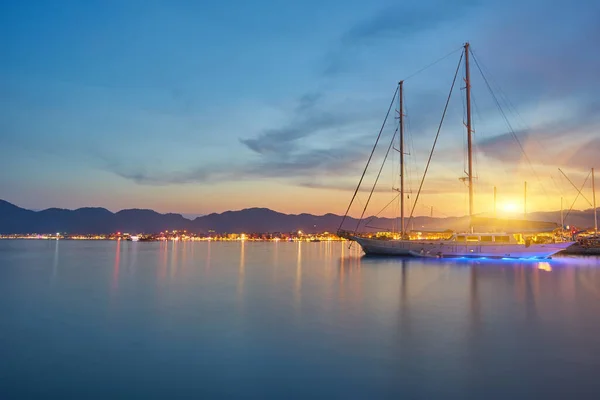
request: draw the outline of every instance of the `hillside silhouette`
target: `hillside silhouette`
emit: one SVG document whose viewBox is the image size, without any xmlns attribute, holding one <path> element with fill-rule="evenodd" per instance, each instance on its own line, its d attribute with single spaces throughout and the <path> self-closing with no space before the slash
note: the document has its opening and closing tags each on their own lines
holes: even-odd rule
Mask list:
<svg viewBox="0 0 600 400">
<path fill-rule="evenodd" d="M 300 214 L 285 214 L 265 208 L 250 208 L 237 211 L 228 211 L 221 213 L 213 213 L 190 220 L 179 214 L 169 213 L 163 214 L 147 209 L 132 209 L 122 210 L 115 213 L 103 208 L 89 207 L 72 210 L 53 208 L 40 211 L 27 210 L 0 199 L 0 234 L 47 233 L 57 232 L 75 234 L 126 232 L 135 233 L 154 233 L 167 230 L 186 230 L 198 233 L 213 231 L 220 233 L 264 232 L 292 232 L 300 230 L 308 233 L 337 231 L 342 220 L 342 216 L 329 213 L 324 215 Z M 420 216 L 414 218 L 408 228 L 416 230 L 437 230 L 441 229 L 464 230 L 468 225 L 468 217 L 456 217 L 436 218 Z M 593 209 L 582 211 L 571 211 L 565 223 L 583 228 L 593 227 Z M 398 221 L 394 218 L 372 218 L 367 224 L 361 223 L 361 231 L 376 231 L 391 230 Z M 527 220 L 536 221 L 560 222 L 560 211 L 531 213 L 527 215 Z M 350 217 L 345 220 L 343 229 L 354 230 L 358 221 Z"/>
</svg>

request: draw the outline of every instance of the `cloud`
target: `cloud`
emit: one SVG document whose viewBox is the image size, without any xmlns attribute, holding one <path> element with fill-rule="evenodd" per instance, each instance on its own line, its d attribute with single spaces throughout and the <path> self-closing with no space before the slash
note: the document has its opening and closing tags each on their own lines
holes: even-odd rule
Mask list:
<svg viewBox="0 0 600 400">
<path fill-rule="evenodd" d="M 342 37 L 342 44 L 347 45 L 352 45 L 389 36 L 411 35 L 423 31 L 432 29 L 444 22 L 456 18 L 462 14 L 465 8 L 472 7 L 482 1 L 476 0 L 464 0 L 450 4 L 445 1 L 433 1 L 407 2 L 389 7 L 349 28 Z"/>
<path fill-rule="evenodd" d="M 600 157 L 600 138 L 594 138 L 587 141 L 574 150 L 572 154 L 566 161 L 566 165 L 575 167 L 588 168 L 593 167 L 598 164 L 598 161 Z"/>
<path fill-rule="evenodd" d="M 464 0 L 450 3 L 442 0 L 428 0 L 417 2 L 403 2 L 386 8 L 373 15 L 358 22 L 351 26 L 342 34 L 338 47 L 330 52 L 327 57 L 327 64 L 324 70 L 324 75 L 328 76 L 335 75 L 341 72 L 356 59 L 356 49 L 361 46 L 370 46 L 384 39 L 393 38 L 407 38 L 422 32 L 433 30 L 443 23 L 454 20 L 464 15 L 466 10 L 472 11 L 473 7 L 481 3 L 481 0 Z"/>
<path fill-rule="evenodd" d="M 533 162 L 538 162 L 546 165 L 551 159 L 553 163 L 570 166 L 582 166 L 582 162 L 586 163 L 594 160 L 594 155 L 584 156 L 588 149 L 600 155 L 600 147 L 596 138 L 590 139 L 600 127 L 600 103 L 594 102 L 579 106 L 573 114 L 552 123 L 526 129 L 518 130 L 513 133 L 507 132 L 477 141 L 477 149 L 488 157 L 505 162 L 514 163 L 526 158 Z M 518 138 L 523 150 L 519 145 L 514 136 Z M 526 155 L 522 154 L 524 149 Z"/>
<path fill-rule="evenodd" d="M 309 92 L 302 95 L 298 100 L 298 104 L 296 108 L 296 112 L 300 113 L 312 109 L 316 105 L 317 105 L 319 100 L 323 97 L 323 92 Z"/>
<path fill-rule="evenodd" d="M 301 116 L 297 115 L 293 117 L 291 122 L 284 126 L 279 128 L 265 130 L 255 138 L 244 139 L 240 139 L 240 142 L 247 146 L 251 150 L 259 154 L 282 153 L 289 153 L 293 148 L 294 142 L 305 137 L 312 135 L 322 130 L 338 127 L 348 124 L 354 119 L 345 115 L 321 111 L 317 111 L 305 116 Z"/>
<path fill-rule="evenodd" d="M 225 163 L 208 167 L 204 166 L 177 172 L 163 172 L 136 165 L 125 165 L 121 163 L 112 163 L 107 161 L 103 164 L 104 168 L 123 178 L 142 185 L 154 185 L 158 186 L 197 183 L 209 184 L 219 182 L 276 178 L 283 179 L 292 184 L 297 184 L 298 182 L 331 176 L 341 177 L 346 176 L 358 176 L 359 171 L 366 159 L 369 148 L 358 148 L 355 142 L 346 142 L 338 147 L 327 149 L 311 149 L 295 150 L 291 153 L 279 154 L 265 154 L 259 159 L 235 165 Z"/>
<path fill-rule="evenodd" d="M 213 181 L 217 178 L 216 174 L 206 170 L 200 169 L 195 169 L 189 172 L 161 174 L 152 173 L 145 171 L 125 171 L 116 169 L 112 171 L 117 175 L 125 179 L 130 180 L 140 185 L 159 186 L 194 183 L 207 182 Z"/>
<path fill-rule="evenodd" d="M 319 134 L 334 128 L 338 130 L 347 128 L 354 124 L 368 120 L 372 117 L 370 110 L 364 103 L 353 107 L 337 104 L 326 104 L 324 92 L 306 92 L 297 98 L 295 107 L 288 118 L 288 122 L 280 127 L 265 129 L 253 138 L 239 138 L 240 142 L 254 152 L 262 156 L 274 156 L 283 154 L 288 155 L 294 153 L 299 147 L 298 143 L 300 139 Z"/>
</svg>

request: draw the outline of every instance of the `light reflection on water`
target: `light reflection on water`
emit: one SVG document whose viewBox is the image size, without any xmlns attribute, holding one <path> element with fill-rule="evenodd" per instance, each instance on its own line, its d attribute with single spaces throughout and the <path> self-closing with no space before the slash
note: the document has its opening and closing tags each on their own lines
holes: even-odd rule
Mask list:
<svg viewBox="0 0 600 400">
<path fill-rule="evenodd" d="M 0 301 L 1 329 L 0 398 L 37 396 L 70 397 L 79 390 L 86 398 L 203 396 L 324 397 L 372 398 L 393 397 L 515 398 L 564 397 L 591 398 L 600 388 L 596 380 L 600 365 L 600 258 L 558 258 L 548 261 L 532 261 L 372 258 L 363 256 L 358 248 L 337 242 L 302 243 L 210 242 L 141 242 L 0 241 Z"/>
</svg>

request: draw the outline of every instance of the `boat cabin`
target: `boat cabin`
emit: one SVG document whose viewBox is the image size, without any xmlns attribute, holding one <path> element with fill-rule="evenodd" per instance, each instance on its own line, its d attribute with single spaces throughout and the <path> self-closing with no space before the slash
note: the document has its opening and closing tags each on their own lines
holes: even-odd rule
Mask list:
<svg viewBox="0 0 600 400">
<path fill-rule="evenodd" d="M 453 240 L 460 242 L 483 242 L 503 244 L 514 243 L 518 243 L 523 240 L 522 235 L 518 235 L 519 237 L 515 237 L 516 235 L 512 235 L 504 233 L 469 233 L 467 234 L 458 234 L 454 235 Z"/>
<path fill-rule="evenodd" d="M 459 242 L 467 244 L 471 242 L 481 244 L 489 243 L 500 244 L 540 244 L 551 243 L 555 241 L 555 239 L 552 233 L 537 233 L 533 234 L 515 233 L 511 234 L 507 233 L 466 233 L 462 234 L 456 234 L 450 239 Z"/>
</svg>

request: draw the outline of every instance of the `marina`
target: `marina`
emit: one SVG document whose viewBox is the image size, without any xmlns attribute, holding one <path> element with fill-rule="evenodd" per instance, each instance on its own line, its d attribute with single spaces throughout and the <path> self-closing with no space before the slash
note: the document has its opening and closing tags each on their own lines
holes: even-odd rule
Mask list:
<svg viewBox="0 0 600 400">
<path fill-rule="evenodd" d="M 474 186 L 471 100 L 470 57 L 474 57 L 468 41 L 463 48 L 437 132 L 412 208 L 409 219 L 412 219 L 430 164 L 463 59 L 465 89 L 467 152 L 468 160 L 466 176 L 459 179 L 467 183 L 468 193 L 469 226 L 467 230 L 450 234 L 448 238 L 438 238 L 427 240 L 414 240 L 407 229 L 405 218 L 405 199 L 407 195 L 404 184 L 405 176 L 404 120 L 405 116 L 404 101 L 404 81 L 400 81 L 397 88 L 370 156 L 338 230 L 339 236 L 358 243 L 366 255 L 429 257 L 441 258 L 445 257 L 542 259 L 549 259 L 555 254 L 570 249 L 567 254 L 594 254 L 598 243 L 597 239 L 575 242 L 576 236 L 565 232 L 561 208 L 561 227 L 550 224 L 550 234 L 543 235 L 543 231 L 532 230 L 519 232 L 498 230 L 496 226 L 509 224 L 513 221 L 500 221 L 495 218 L 489 220 L 487 228 L 495 228 L 488 231 L 476 231 L 475 222 L 476 216 L 474 208 Z M 399 106 L 397 110 L 399 125 L 392 138 L 382 165 L 361 215 L 362 220 L 391 148 L 399 152 L 399 186 L 398 193 L 400 213 L 398 234 L 386 238 L 362 234 L 359 230 L 360 223 L 352 230 L 343 229 L 344 222 L 360 188 L 396 98 Z M 594 217 L 594 232 L 597 237 L 597 213 L 595 199 L 594 172 L 591 168 Z M 524 212 L 527 216 L 527 182 L 524 182 Z M 396 132 L 400 133 L 398 148 L 393 147 Z M 494 218 L 496 215 L 496 190 L 494 186 Z M 482 76 L 483 72 L 475 59 Z M 484 75 L 484 82 L 488 82 Z"/>
</svg>

